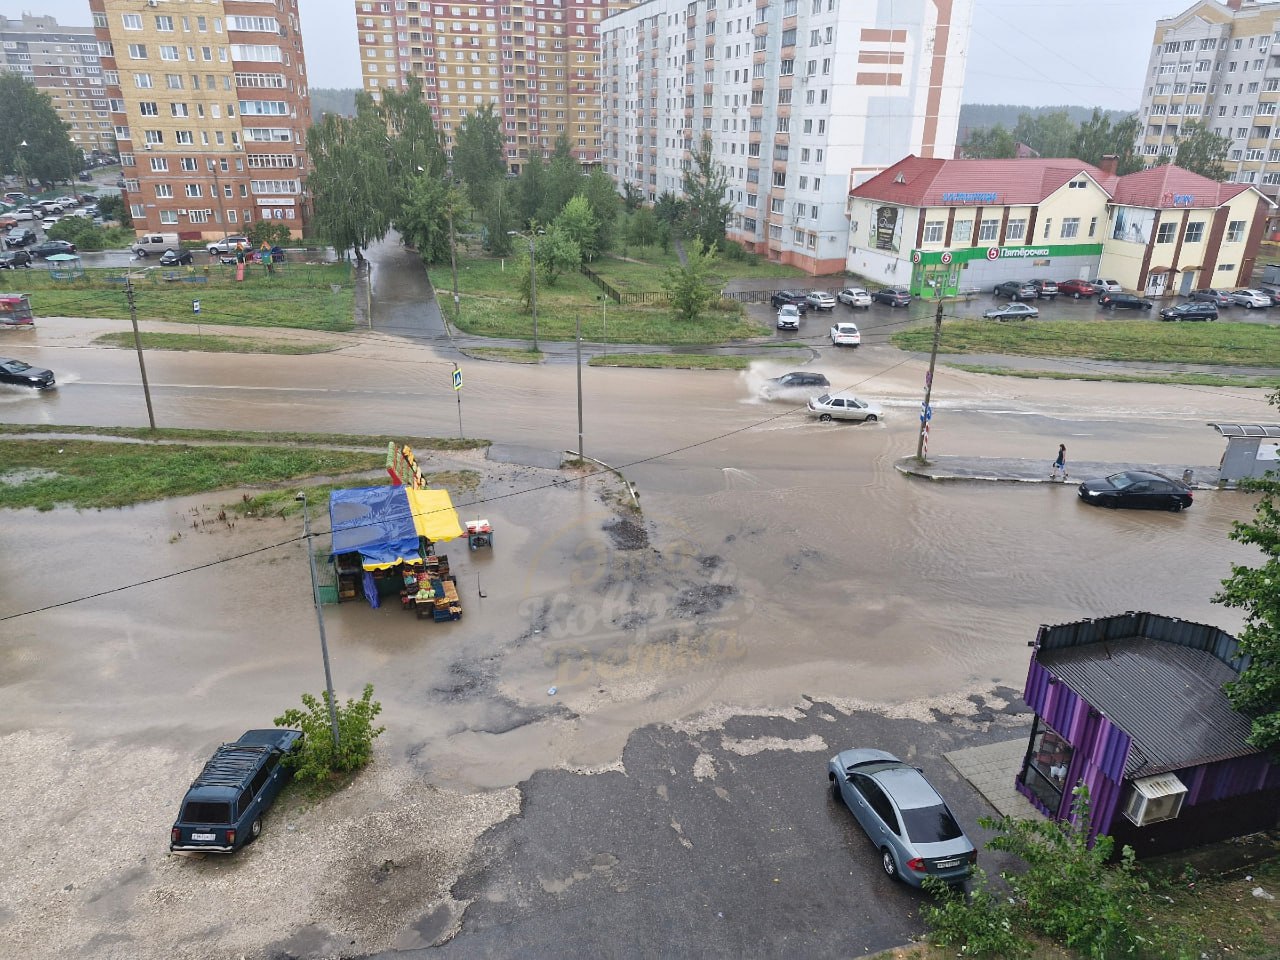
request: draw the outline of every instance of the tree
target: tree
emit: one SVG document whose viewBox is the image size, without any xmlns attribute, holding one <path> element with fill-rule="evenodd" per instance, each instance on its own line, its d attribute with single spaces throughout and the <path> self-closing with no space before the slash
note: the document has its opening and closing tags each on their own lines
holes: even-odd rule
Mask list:
<svg viewBox="0 0 1280 960">
<path fill-rule="evenodd" d="M 678 317 L 687 321 L 696 321 L 705 309 L 719 295 L 711 283 L 711 270 L 716 258 L 716 248 L 695 237 L 687 254 L 687 263 L 682 266 L 678 264 L 671 266 L 666 273 L 663 286 Z"/>
<path fill-rule="evenodd" d="M 574 242 L 578 248 L 582 260 L 589 262 L 595 258 L 598 252 L 597 239 L 598 224 L 587 198 L 580 194 L 569 201 L 553 224 L 553 228 Z"/>
<path fill-rule="evenodd" d="M 304 735 L 299 748 L 285 757 L 283 762 L 295 769 L 298 780 L 323 784 L 345 773 L 354 772 L 367 764 L 372 757 L 372 741 L 386 730 L 384 726 L 373 727 L 373 722 L 382 710 L 380 702 L 372 700 L 373 686 L 366 683 L 360 701 L 348 699 L 345 705 L 337 704 L 335 710 L 339 732 L 338 744 L 335 748 L 329 711 L 329 694 L 326 690 L 320 699 L 306 692 L 301 697 L 305 709 L 291 708 L 273 721 L 276 726 L 301 730 Z"/>
<path fill-rule="evenodd" d="M 659 195 L 654 207 L 654 212 L 658 219 L 669 225 L 673 226 L 682 220 L 684 216 L 685 203 L 677 195 L 670 191 L 665 191 Z"/>
<path fill-rule="evenodd" d="M 120 194 L 107 194 L 99 197 L 96 202 L 99 208 L 99 212 L 104 221 L 117 221 L 121 226 L 132 227 L 132 220 Z"/>
<path fill-rule="evenodd" d="M 692 166 L 684 178 L 683 189 L 685 200 L 685 227 L 687 235 L 700 239 L 706 247 L 716 248 L 725 237 L 725 228 L 732 206 L 725 198 L 728 182 L 724 167 L 715 161 L 710 137 L 704 137 L 699 147 L 692 155 Z"/>
<path fill-rule="evenodd" d="M 563 273 L 577 270 L 583 261 L 582 253 L 575 240 L 566 232 L 553 224 L 536 243 L 536 258 L 540 282 L 553 287 Z"/>
<path fill-rule="evenodd" d="M 453 214 L 455 221 L 460 218 L 465 200 L 463 192 L 441 178 L 431 176 L 424 172 L 413 178 L 405 194 L 397 220 L 397 228 L 406 244 L 416 249 L 422 260 L 428 263 L 448 263 L 450 259 L 451 243 L 449 216 Z"/>
<path fill-rule="evenodd" d="M 615 226 L 620 206 L 617 192 L 612 179 L 601 167 L 597 166 L 590 171 L 581 186 L 581 193 L 590 205 L 591 211 L 597 222 L 597 228 L 595 245 L 597 250 L 601 252 L 611 249 L 615 238 Z"/>
<path fill-rule="evenodd" d="M 638 246 L 651 246 L 657 243 L 659 223 L 654 213 L 650 208 L 642 207 L 633 214 L 628 225 L 628 241 Z"/>
<path fill-rule="evenodd" d="M 1250 657 L 1250 663 L 1237 680 L 1227 684 L 1227 693 L 1234 707 L 1251 718 L 1252 726 L 1249 742 L 1257 748 L 1276 752 L 1280 747 L 1280 588 L 1280 502 L 1280 475 L 1271 470 L 1262 478 L 1242 480 L 1241 487 L 1261 493 L 1252 522 L 1235 521 L 1229 535 L 1234 541 L 1252 545 L 1261 550 L 1264 559 L 1260 566 L 1233 565 L 1231 576 L 1222 581 L 1223 589 L 1215 596 L 1214 601 L 1245 612 L 1245 624 L 1239 636 L 1240 652 Z M 1271 405 L 1280 406 L 1280 391 L 1268 397 Z"/>
<path fill-rule="evenodd" d="M 421 78 L 412 74 L 401 89 L 385 89 L 376 110 L 383 123 L 387 157 L 386 161 L 393 184 L 399 189 L 409 189 L 410 184 L 419 172 L 438 177 L 445 175 L 447 160 L 428 105 L 423 99 Z M 362 100 L 357 96 L 357 119 L 360 115 Z"/>
<path fill-rule="evenodd" d="M 509 234 L 515 223 L 513 216 L 515 210 L 514 189 L 510 181 L 500 179 L 490 184 L 490 192 L 483 202 L 482 207 L 487 238 L 487 248 L 492 255 L 502 257 L 509 255 L 513 248 L 512 239 Z"/>
<path fill-rule="evenodd" d="M 968 138 L 962 146 L 964 157 L 972 159 L 1008 159 L 1016 156 L 1017 145 L 1013 134 L 1001 125 L 988 128 L 971 130 Z"/>
<path fill-rule="evenodd" d="M 1229 173 L 1224 165 L 1231 143 L 1230 138 L 1217 135 L 1201 121 L 1193 121 L 1183 125 L 1177 137 L 1174 163 L 1178 166 L 1217 181 L 1224 181 Z"/>
<path fill-rule="evenodd" d="M 632 212 L 638 209 L 642 203 L 644 198 L 643 192 L 634 184 L 629 181 L 623 184 L 623 195 L 625 208 L 627 212 Z"/>
<path fill-rule="evenodd" d="M 1141 126 L 1135 113 L 1113 123 L 1110 116 L 1099 109 L 1095 109 L 1090 119 L 1081 123 L 1071 152 L 1073 157 L 1099 167 L 1105 156 L 1112 155 L 1118 158 L 1117 173 L 1122 176 L 1144 168 L 1144 161 L 1133 149 Z"/>
<path fill-rule="evenodd" d="M 538 207 L 537 220 L 550 223 L 556 219 L 569 201 L 581 191 L 583 178 L 581 167 L 572 154 L 568 137 L 562 134 L 557 140 L 555 153 L 545 169 L 542 196 Z"/>
<path fill-rule="evenodd" d="M 1065 109 L 1031 115 L 1026 112 L 1020 116 L 1012 134 L 1013 138 L 1034 150 L 1042 157 L 1068 157 L 1072 155 L 1079 127 L 1070 117 Z"/>
<path fill-rule="evenodd" d="M 388 162 L 388 141 L 385 122 L 368 94 L 357 94 L 357 114 L 353 119 L 330 113 L 308 130 L 307 149 L 313 166 L 307 182 L 313 195 L 313 226 L 342 256 L 352 250 L 358 262 L 363 260 L 363 248 L 385 236 L 390 227 L 395 200 Z"/>
<path fill-rule="evenodd" d="M 264 242 L 270 245 L 282 244 L 288 241 L 290 237 L 290 230 L 285 223 L 277 221 L 260 220 L 255 222 L 246 230 L 245 234 L 254 246 L 258 247 Z"/>
<path fill-rule="evenodd" d="M 59 117 L 49 96 L 39 91 L 18 72 L 0 72 L 0 129 L 4 129 L 4 136 L 0 138 L 0 170 L 28 181 L 52 184 L 62 180 L 73 180 L 83 165 L 83 152 L 71 141 L 69 128 Z"/>
<path fill-rule="evenodd" d="M 512 191 L 518 222 L 528 225 L 537 219 L 539 207 L 542 201 L 546 176 L 546 166 L 538 154 L 533 153 L 524 165 Z"/>
<path fill-rule="evenodd" d="M 506 172 L 505 147 L 499 117 L 495 114 L 492 103 L 487 103 L 465 116 L 456 131 L 452 160 L 452 169 L 455 176 L 466 182 L 469 202 L 475 209 L 482 209 L 492 193 L 494 184 L 502 180 Z"/>
</svg>

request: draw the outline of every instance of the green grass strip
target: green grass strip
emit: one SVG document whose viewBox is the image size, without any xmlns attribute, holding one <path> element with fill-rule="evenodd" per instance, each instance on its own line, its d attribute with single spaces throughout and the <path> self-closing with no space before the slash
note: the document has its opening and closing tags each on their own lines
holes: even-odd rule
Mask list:
<svg viewBox="0 0 1280 960">
<path fill-rule="evenodd" d="M 142 332 L 140 336 L 144 349 L 225 353 L 301 355 L 330 352 L 337 349 L 339 345 L 311 342 L 285 341 L 271 341 L 248 338 L 195 334 Z M 98 345 L 130 349 L 135 349 L 133 332 L 114 332 L 97 336 L 93 342 Z"/>
<path fill-rule="evenodd" d="M 279 431 L 241 431 L 177 428 L 159 428 L 155 430 L 139 427 L 39 424 L 0 424 L 0 434 L 28 434 L 51 433 L 154 440 L 188 440 L 243 444 L 299 445 L 356 447 L 372 450 L 385 449 L 387 443 L 408 444 L 416 450 L 462 450 L 488 447 L 492 441 L 481 439 L 434 438 L 402 436 L 334 434 Z"/>
<path fill-rule="evenodd" d="M 745 370 L 755 358 L 735 355 L 695 355 L 652 353 L 640 354 L 628 353 L 626 354 L 609 354 L 592 357 L 589 361 L 590 366 L 716 370 Z"/>
</svg>

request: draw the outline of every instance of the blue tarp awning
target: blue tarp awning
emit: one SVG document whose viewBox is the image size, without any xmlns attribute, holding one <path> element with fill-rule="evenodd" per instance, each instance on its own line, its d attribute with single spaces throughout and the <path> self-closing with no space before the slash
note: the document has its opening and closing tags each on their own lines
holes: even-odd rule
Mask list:
<svg viewBox="0 0 1280 960">
<path fill-rule="evenodd" d="M 335 555 L 354 552 L 361 553 L 365 569 L 392 566 L 404 560 L 420 560 L 419 537 L 405 489 L 399 486 L 380 486 L 376 487 L 334 490 L 330 496 L 330 513 L 333 551 Z"/>
</svg>

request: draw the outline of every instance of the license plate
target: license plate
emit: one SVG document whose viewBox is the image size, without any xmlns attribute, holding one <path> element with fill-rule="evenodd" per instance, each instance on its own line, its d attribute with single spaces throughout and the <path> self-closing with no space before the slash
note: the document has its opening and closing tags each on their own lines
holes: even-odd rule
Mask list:
<svg viewBox="0 0 1280 960">
<path fill-rule="evenodd" d="M 962 861 L 959 859 L 952 859 L 950 860 L 941 860 L 935 862 L 935 866 L 940 869 L 948 869 L 959 865 Z"/>
<path fill-rule="evenodd" d="M 213 833 L 193 833 L 191 834 L 192 840 L 201 841 L 214 841 L 217 836 Z"/>
</svg>

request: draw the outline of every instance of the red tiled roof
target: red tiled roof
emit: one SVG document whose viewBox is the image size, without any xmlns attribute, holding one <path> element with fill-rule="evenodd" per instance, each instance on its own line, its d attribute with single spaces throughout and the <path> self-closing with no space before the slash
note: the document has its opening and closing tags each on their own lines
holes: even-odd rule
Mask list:
<svg viewBox="0 0 1280 960">
<path fill-rule="evenodd" d="M 1216 207 L 1249 189 L 1251 185 L 1242 183 L 1221 183 L 1171 164 L 1166 164 L 1133 173 L 1120 178 L 1113 198 L 1115 203 L 1145 208 L 1169 208 L 1175 206 L 1174 197 L 1194 196 L 1193 202 L 1179 202 L 1176 206 Z"/>
<path fill-rule="evenodd" d="M 982 160 L 925 158 L 910 155 L 850 192 L 854 196 L 912 206 L 945 206 L 943 195 L 953 193 L 994 193 L 999 198 L 992 203 L 1003 205 L 1028 205 L 1040 203 L 1050 194 L 1081 173 L 1087 174 L 1109 192 L 1117 179 L 1084 162 L 1068 158 L 987 159 Z"/>
<path fill-rule="evenodd" d="M 1248 184 L 1220 183 L 1173 165 L 1155 167 L 1121 177 L 1110 175 L 1092 165 L 1072 158 L 968 159 L 923 158 L 910 155 L 849 192 L 853 196 L 907 206 L 974 206 L 978 201 L 968 198 L 962 201 L 943 200 L 947 194 L 995 194 L 991 205 L 1036 205 L 1081 173 L 1090 176 L 1118 204 L 1152 208 L 1170 208 L 1176 206 L 1215 207 L 1251 188 Z M 1196 197 L 1192 204 L 1174 200 L 1189 195 Z"/>
</svg>

